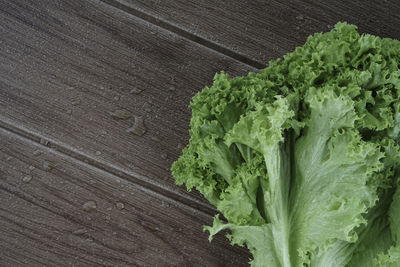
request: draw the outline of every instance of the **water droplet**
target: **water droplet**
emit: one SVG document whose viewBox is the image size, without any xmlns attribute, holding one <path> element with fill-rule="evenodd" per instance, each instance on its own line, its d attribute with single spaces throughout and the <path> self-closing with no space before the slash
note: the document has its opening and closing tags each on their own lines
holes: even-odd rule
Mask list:
<svg viewBox="0 0 400 267">
<path fill-rule="evenodd" d="M 118 202 L 115 204 L 117 209 L 121 210 L 125 208 L 125 206 L 122 202 Z"/>
<path fill-rule="evenodd" d="M 28 176 L 23 177 L 22 181 L 24 182 L 22 183 L 28 183 L 32 180 L 32 176 L 30 175 L 26 175 Z"/>
<path fill-rule="evenodd" d="M 47 161 L 44 161 L 42 165 L 43 166 L 43 170 L 48 171 L 52 170 L 55 166 L 55 164 L 51 162 Z"/>
<path fill-rule="evenodd" d="M 131 112 L 130 112 L 127 110 L 123 109 L 119 109 L 109 113 L 110 114 L 112 118 L 116 119 L 125 120 L 131 118 L 132 116 Z"/>
<path fill-rule="evenodd" d="M 74 106 L 76 106 L 80 104 L 81 102 L 81 100 L 80 99 L 76 99 L 74 100 L 70 103 Z"/>
<path fill-rule="evenodd" d="M 163 158 L 164 160 L 168 158 L 168 155 L 166 153 L 162 153 L 161 156 L 162 160 Z"/>
<path fill-rule="evenodd" d="M 40 138 L 40 144 L 42 144 L 46 146 L 49 144 L 49 141 L 43 138 Z"/>
<path fill-rule="evenodd" d="M 152 136 L 151 139 L 153 141 L 157 142 L 161 142 L 161 139 L 160 138 L 156 136 Z"/>
<path fill-rule="evenodd" d="M 83 229 L 78 229 L 72 232 L 72 234 L 77 235 L 82 235 L 87 233 L 88 231 L 86 229 L 82 228 Z"/>
<path fill-rule="evenodd" d="M 89 212 L 95 210 L 97 207 L 97 205 L 95 201 L 91 200 L 86 202 L 82 205 L 82 209 L 87 212 Z"/>
<path fill-rule="evenodd" d="M 140 94 L 143 90 L 144 89 L 135 88 L 131 90 L 130 93 L 133 94 Z"/>
<path fill-rule="evenodd" d="M 96 151 L 95 154 L 98 156 L 102 154 L 100 151 Z"/>
<path fill-rule="evenodd" d="M 32 171 L 36 168 L 32 165 L 30 167 L 29 165 L 29 170 Z"/>
<path fill-rule="evenodd" d="M 68 115 L 72 114 L 72 110 L 70 109 L 66 111 L 66 115 L 67 113 Z"/>
<path fill-rule="evenodd" d="M 133 126 L 127 129 L 126 131 L 130 133 L 132 133 L 139 136 L 142 136 L 147 130 L 144 124 L 144 119 L 141 117 L 134 116 L 134 122 Z"/>
<path fill-rule="evenodd" d="M 113 98 L 115 101 L 119 101 L 120 100 L 120 96 L 116 96 Z"/>
<path fill-rule="evenodd" d="M 33 155 L 37 156 L 42 154 L 43 152 L 40 150 L 35 150 L 34 152 L 33 150 Z"/>
<path fill-rule="evenodd" d="M 6 161 L 7 160 L 8 161 L 12 160 L 12 157 L 11 156 L 7 157 Z"/>
</svg>

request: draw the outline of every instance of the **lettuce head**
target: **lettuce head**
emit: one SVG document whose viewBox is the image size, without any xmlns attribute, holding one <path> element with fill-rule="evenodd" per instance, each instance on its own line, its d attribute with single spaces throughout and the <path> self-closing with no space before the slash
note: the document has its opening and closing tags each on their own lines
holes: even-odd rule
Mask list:
<svg viewBox="0 0 400 267">
<path fill-rule="evenodd" d="M 177 184 L 185 184 L 189 190 L 195 188 L 220 211 L 222 216 L 216 216 L 213 225 L 204 227 L 212 236 L 226 228 L 231 243 L 247 247 L 253 255 L 250 264 L 254 267 L 281 267 L 400 266 L 400 191 L 399 187 L 400 157 L 400 41 L 358 33 L 354 25 L 338 23 L 331 32 L 311 35 L 304 45 L 280 59 L 270 62 L 268 67 L 257 73 L 250 73 L 246 76 L 231 78 L 223 72 L 216 75 L 212 86 L 205 88 L 194 97 L 191 104 L 190 140 L 182 155 L 171 167 Z"/>
</svg>

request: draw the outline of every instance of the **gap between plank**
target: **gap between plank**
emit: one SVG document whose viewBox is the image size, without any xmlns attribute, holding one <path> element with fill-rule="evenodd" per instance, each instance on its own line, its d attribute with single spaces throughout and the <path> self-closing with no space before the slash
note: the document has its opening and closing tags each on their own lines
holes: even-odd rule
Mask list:
<svg viewBox="0 0 400 267">
<path fill-rule="evenodd" d="M 133 172 L 128 170 L 124 170 L 107 162 L 95 159 L 89 155 L 70 146 L 43 136 L 24 127 L 17 127 L 8 122 L 7 119 L 0 116 L 0 129 L 10 134 L 18 137 L 24 141 L 33 143 L 37 146 L 41 146 L 43 149 L 62 157 L 70 159 L 73 162 L 84 166 L 96 171 L 101 172 L 114 179 L 123 179 L 124 181 L 132 183 L 138 186 L 140 190 L 149 194 L 156 195 L 159 197 L 172 202 L 178 207 L 182 205 L 196 212 L 199 212 L 208 217 L 213 217 L 217 212 L 217 210 L 207 204 L 189 196 L 176 192 L 170 191 L 167 187 L 153 181 L 145 176 Z M 41 143 L 42 139 L 49 142 L 46 145 Z"/>
<path fill-rule="evenodd" d="M 220 53 L 226 56 L 236 60 L 249 66 L 258 69 L 262 69 L 266 67 L 266 65 L 260 63 L 241 54 L 224 47 L 211 41 L 180 28 L 172 24 L 160 19 L 147 14 L 134 8 L 121 3 L 117 0 L 99 0 L 107 5 L 127 13 L 143 20 L 154 25 L 183 37 L 203 46 Z"/>
</svg>

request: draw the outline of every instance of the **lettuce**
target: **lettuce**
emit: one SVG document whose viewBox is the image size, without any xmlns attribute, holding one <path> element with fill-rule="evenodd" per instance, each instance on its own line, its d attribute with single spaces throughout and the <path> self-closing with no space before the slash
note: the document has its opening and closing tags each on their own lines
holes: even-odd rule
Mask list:
<svg viewBox="0 0 400 267">
<path fill-rule="evenodd" d="M 186 184 L 188 190 L 195 188 L 202 193 L 209 202 L 216 206 L 225 219 L 215 216 L 213 226 L 204 227 L 212 236 L 225 229 L 231 231 L 227 236 L 234 245 L 247 246 L 253 256 L 250 263 L 254 267 L 296 266 L 329 267 L 352 266 L 400 266 L 400 188 L 398 190 L 400 166 L 400 41 L 357 33 L 356 26 L 339 22 L 331 32 L 310 36 L 305 44 L 280 59 L 270 62 L 268 67 L 259 73 L 250 73 L 246 76 L 231 78 L 223 72 L 215 75 L 213 86 L 205 88 L 194 97 L 191 104 L 190 140 L 182 155 L 172 166 L 172 172 L 177 184 Z"/>
</svg>

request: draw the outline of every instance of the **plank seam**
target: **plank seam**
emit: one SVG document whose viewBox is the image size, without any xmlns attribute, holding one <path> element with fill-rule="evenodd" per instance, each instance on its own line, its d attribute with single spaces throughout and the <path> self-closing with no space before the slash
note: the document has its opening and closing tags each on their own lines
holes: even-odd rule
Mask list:
<svg viewBox="0 0 400 267">
<path fill-rule="evenodd" d="M 75 163 L 77 163 L 95 171 L 100 172 L 114 179 L 120 179 L 135 185 L 142 191 L 151 195 L 155 195 L 160 198 L 169 201 L 178 207 L 182 205 L 196 212 L 199 212 L 208 217 L 215 215 L 217 211 L 209 205 L 189 196 L 169 190 L 166 186 L 158 183 L 145 176 L 133 172 L 129 170 L 125 170 L 112 164 L 93 158 L 89 155 L 82 152 L 63 143 L 55 141 L 50 138 L 44 137 L 37 133 L 21 127 L 16 127 L 0 116 L 0 128 L 10 134 L 18 136 L 28 142 L 33 142 L 36 146 L 40 146 L 42 149 L 68 159 Z M 46 145 L 40 140 L 45 140 Z"/>
<path fill-rule="evenodd" d="M 184 38 L 194 42 L 200 45 L 224 55 L 249 66 L 258 69 L 262 69 L 266 67 L 266 65 L 262 64 L 255 60 L 249 58 L 242 54 L 233 51 L 223 46 L 202 37 L 180 28 L 170 23 L 159 18 L 154 17 L 141 11 L 134 8 L 121 3 L 117 0 L 100 0 L 100 2 L 136 17 L 156 26 L 163 29 L 178 35 Z"/>
</svg>

